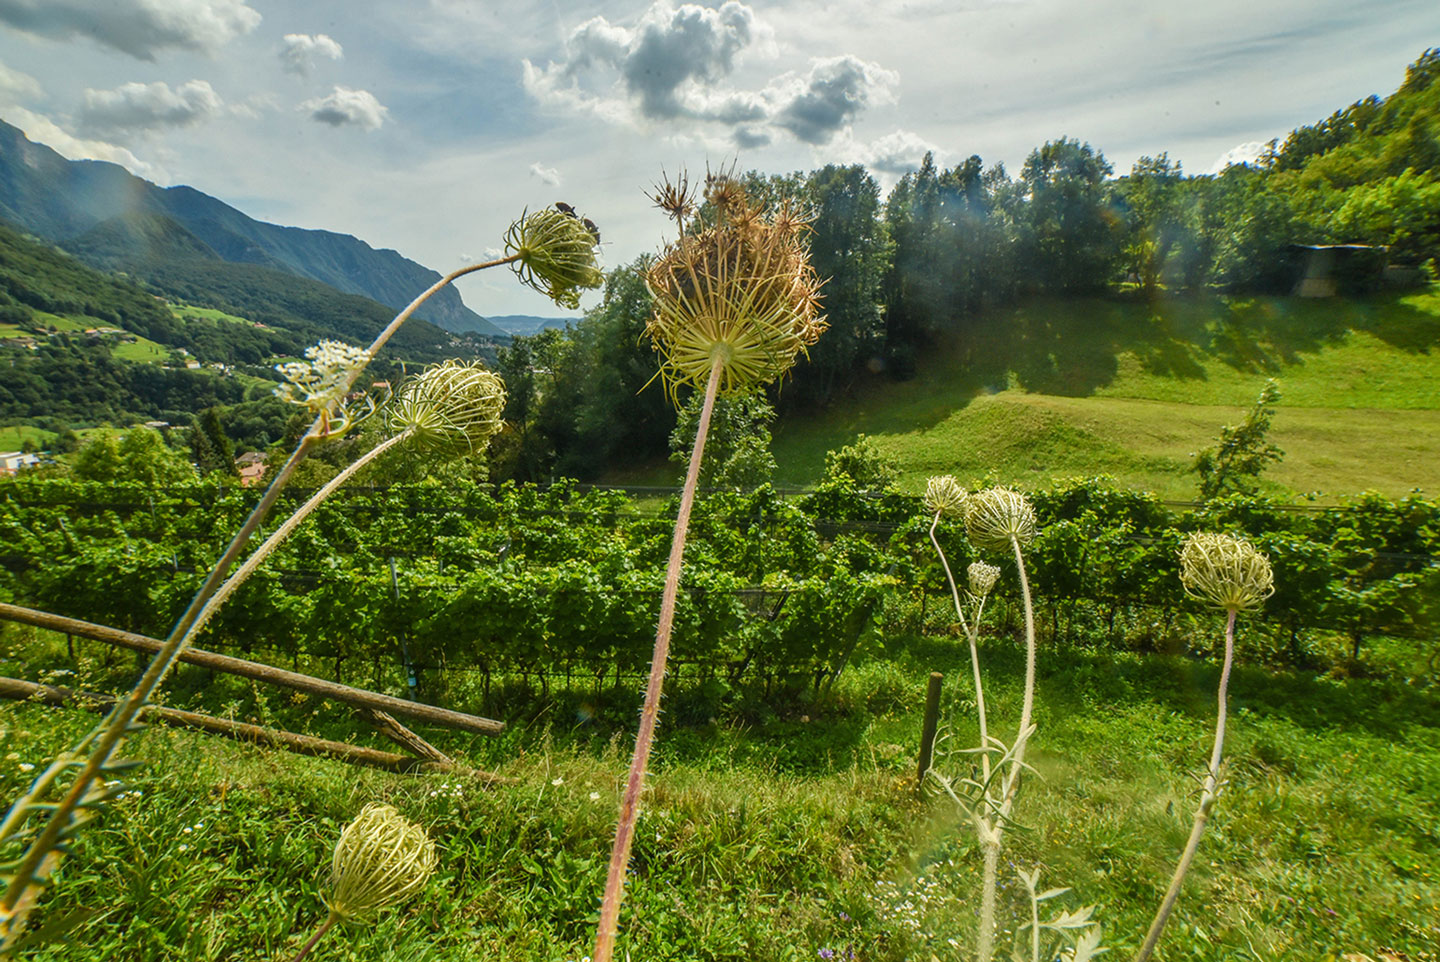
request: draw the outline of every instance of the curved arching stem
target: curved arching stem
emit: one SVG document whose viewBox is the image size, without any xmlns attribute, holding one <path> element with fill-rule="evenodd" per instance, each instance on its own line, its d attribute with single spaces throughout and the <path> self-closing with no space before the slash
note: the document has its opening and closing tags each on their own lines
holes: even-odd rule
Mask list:
<svg viewBox="0 0 1440 962">
<path fill-rule="evenodd" d="M 723 368 L 722 360 L 716 359 L 712 364 L 672 539 L 651 667 L 634 751 L 623 798 L 609 865 L 595 944 L 592 953 L 593 962 L 611 962 L 618 931 L 618 919 L 646 769 L 653 741 L 670 642 L 686 537 L 706 439 Z"/>
<path fill-rule="evenodd" d="M 1228 682 L 1233 660 L 1234 634 L 1237 611 L 1229 610 L 1225 633 L 1225 651 L 1218 693 L 1218 717 L 1209 768 L 1203 786 L 1201 799 L 1194 816 L 1190 835 L 1160 907 L 1147 933 L 1146 939 L 1136 957 L 1136 962 L 1147 962 L 1155 948 L 1181 891 L 1183 880 L 1194 857 L 1219 793 L 1219 771 L 1222 758 L 1227 712 L 1227 698 Z"/>
</svg>

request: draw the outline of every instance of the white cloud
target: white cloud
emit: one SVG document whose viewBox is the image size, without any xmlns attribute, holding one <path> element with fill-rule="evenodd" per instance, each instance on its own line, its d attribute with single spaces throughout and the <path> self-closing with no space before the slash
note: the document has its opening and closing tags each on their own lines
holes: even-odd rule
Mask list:
<svg viewBox="0 0 1440 962">
<path fill-rule="evenodd" d="M 26 98 L 39 98 L 44 96 L 43 89 L 37 80 L 29 75 L 0 63 L 0 101 L 7 103 Z"/>
<path fill-rule="evenodd" d="M 129 136 L 161 128 L 193 125 L 216 115 L 225 104 L 207 81 L 192 80 L 172 90 L 164 81 L 145 84 L 134 82 L 124 84 L 112 90 L 85 89 L 78 120 L 81 131 L 88 134 Z"/>
<path fill-rule="evenodd" d="M 10 107 L 6 112 L 6 119 L 24 132 L 30 140 L 46 145 L 67 158 L 74 160 L 89 159 L 107 161 L 118 164 L 138 175 L 157 182 L 169 180 L 164 170 L 152 164 L 142 161 L 128 149 L 102 140 L 77 138 L 57 125 L 47 117 L 19 107 Z"/>
<path fill-rule="evenodd" d="M 300 106 L 301 110 L 309 112 L 313 120 L 335 127 L 350 125 L 357 126 L 367 130 L 375 130 L 381 127 L 388 117 L 389 111 L 370 92 L 336 85 L 328 96 L 305 101 Z"/>
<path fill-rule="evenodd" d="M 1227 151 L 1215 160 L 1206 173 L 1215 174 L 1223 172 L 1225 168 L 1234 164 L 1249 164 L 1255 161 L 1266 151 L 1269 143 L 1257 141 L 1250 141 L 1236 146 Z"/>
<path fill-rule="evenodd" d="M 564 58 L 541 67 L 529 60 L 523 61 L 523 84 L 535 98 L 572 111 L 592 113 L 609 122 L 682 121 L 726 126 L 734 143 L 744 148 L 767 145 L 778 129 L 807 144 L 827 144 L 869 106 L 893 101 L 898 74 L 850 54 L 812 59 L 808 71 L 783 73 L 759 89 L 736 88 L 728 83 L 742 55 L 749 50 L 772 51 L 775 47 L 773 31 L 746 4 L 731 0 L 712 8 L 689 3 L 675 8 L 666 0 L 656 0 L 632 29 L 596 16 L 573 30 L 566 41 Z"/>
<path fill-rule="evenodd" d="M 308 75 L 319 59 L 326 58 L 339 61 L 343 56 L 343 49 L 337 41 L 325 34 L 308 35 L 304 34 L 286 34 L 283 38 L 279 54 L 283 68 L 288 72 L 299 75 Z"/>
<path fill-rule="evenodd" d="M 171 48 L 213 52 L 234 39 L 255 29 L 262 17 L 243 0 L 23 0 L 0 0 L 0 22 L 33 35 L 62 40 L 81 36 L 143 60 L 154 61 L 156 52 Z"/>
<path fill-rule="evenodd" d="M 559 186 L 561 182 L 561 178 L 558 169 L 551 167 L 546 167 L 537 162 L 530 165 L 529 172 L 532 176 L 537 178 L 549 186 Z"/>
<path fill-rule="evenodd" d="M 845 163 L 859 163 L 878 173 L 899 176 L 919 168 L 925 153 L 934 153 L 937 163 L 942 163 L 944 154 L 941 148 L 909 130 L 898 130 L 866 144 L 850 140 L 839 145 L 839 154 Z"/>
</svg>

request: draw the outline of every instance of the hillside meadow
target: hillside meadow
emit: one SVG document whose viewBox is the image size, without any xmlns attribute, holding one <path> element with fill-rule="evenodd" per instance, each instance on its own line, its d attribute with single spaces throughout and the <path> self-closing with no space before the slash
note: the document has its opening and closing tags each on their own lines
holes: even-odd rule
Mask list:
<svg viewBox="0 0 1440 962">
<path fill-rule="evenodd" d="M 1221 425 L 1240 421 L 1268 377 L 1276 379 L 1282 394 L 1270 434 L 1286 458 L 1265 472 L 1275 494 L 1319 493 L 1324 500 L 1369 489 L 1396 497 L 1417 488 L 1434 493 L 1440 481 L 1440 291 L 1431 290 L 1361 299 L 1304 300 L 1290 297 L 1040 301 L 982 316 L 963 339 L 940 345 L 923 358 L 912 381 L 867 383 L 855 398 L 816 416 L 786 418 L 776 425 L 774 447 L 780 483 L 807 484 L 820 477 L 825 453 L 864 432 L 900 464 L 904 489 L 918 491 L 932 473 L 993 479 L 1032 488 L 1066 475 L 1108 473 L 1124 484 L 1175 499 L 1194 498 L 1193 453 L 1214 442 Z"/>
</svg>

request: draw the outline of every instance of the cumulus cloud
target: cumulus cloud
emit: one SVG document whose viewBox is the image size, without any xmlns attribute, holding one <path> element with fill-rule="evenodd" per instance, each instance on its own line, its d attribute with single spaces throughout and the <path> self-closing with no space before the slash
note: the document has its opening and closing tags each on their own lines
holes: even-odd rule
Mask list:
<svg viewBox="0 0 1440 962">
<path fill-rule="evenodd" d="M 211 52 L 256 28 L 262 16 L 243 0 L 106 0 L 102 4 L 91 0 L 0 0 L 0 22 L 33 35 L 62 40 L 82 36 L 145 61 L 153 61 L 157 52 L 171 48 Z"/>
<path fill-rule="evenodd" d="M 330 94 L 322 98 L 315 98 L 302 103 L 299 109 L 309 112 L 311 119 L 334 127 L 356 126 L 372 131 L 381 127 L 388 117 L 389 110 L 368 91 L 336 85 Z"/>
<path fill-rule="evenodd" d="M 44 92 L 39 82 L 29 75 L 0 63 L 0 102 L 11 103 L 18 99 L 43 97 Z"/>
<path fill-rule="evenodd" d="M 785 98 L 771 121 L 804 142 L 817 145 L 829 142 L 838 132 L 847 127 L 858 113 L 872 103 L 893 102 L 893 88 L 898 82 L 898 74 L 849 55 L 815 61 L 792 95 Z M 781 90 L 795 85 L 781 82 Z"/>
<path fill-rule="evenodd" d="M 217 114 L 225 104 L 207 81 L 193 80 L 172 90 L 165 82 L 142 83 L 132 82 L 111 90 L 85 89 L 78 119 L 82 133 L 94 135 L 125 136 L 163 128 L 193 125 Z"/>
<path fill-rule="evenodd" d="M 1227 151 L 1218 158 L 1206 172 L 1212 174 L 1217 174 L 1223 172 L 1225 168 L 1234 164 L 1251 164 L 1266 152 L 1268 144 L 1260 141 L 1250 141 L 1236 146 Z"/>
<path fill-rule="evenodd" d="M 898 130 L 868 143 L 851 143 L 844 152 L 847 162 L 864 164 L 871 171 L 899 176 L 919 168 L 926 153 L 934 154 L 938 160 L 944 154 L 940 148 L 911 131 Z"/>
<path fill-rule="evenodd" d="M 850 55 L 814 59 L 806 72 L 782 74 L 758 89 L 737 88 L 729 82 L 746 51 L 771 48 L 774 35 L 747 4 L 731 0 L 713 8 L 690 3 L 675 7 L 665 0 L 657 0 L 632 28 L 596 16 L 574 29 L 567 40 L 563 58 L 541 67 L 526 59 L 523 64 L 525 86 L 535 98 L 572 110 L 589 112 L 613 122 L 686 121 L 729 126 L 731 139 L 742 148 L 768 144 L 778 129 L 810 144 L 826 144 L 868 106 L 891 101 L 898 78 L 894 72 Z"/>
<path fill-rule="evenodd" d="M 156 182 L 163 182 L 169 178 L 161 168 L 141 160 L 128 149 L 102 140 L 76 137 L 60 127 L 47 117 L 19 107 L 9 107 L 6 112 L 6 120 L 22 130 L 31 141 L 48 146 L 63 156 L 73 160 L 91 159 L 116 163 L 136 174 Z"/>
<path fill-rule="evenodd" d="M 540 180 L 547 185 L 552 187 L 561 185 L 561 178 L 557 168 L 551 167 L 546 167 L 537 161 L 529 167 L 529 173 Z"/>
<path fill-rule="evenodd" d="M 343 48 L 337 41 L 325 34 L 308 35 L 304 34 L 287 34 L 283 38 L 279 54 L 284 71 L 303 76 L 308 75 L 320 59 L 340 60 L 343 56 Z"/>
</svg>

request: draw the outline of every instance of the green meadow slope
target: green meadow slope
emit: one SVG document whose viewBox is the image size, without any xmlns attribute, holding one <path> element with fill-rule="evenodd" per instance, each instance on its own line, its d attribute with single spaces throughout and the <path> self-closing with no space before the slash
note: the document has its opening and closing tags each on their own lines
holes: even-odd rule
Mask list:
<svg viewBox="0 0 1440 962">
<path fill-rule="evenodd" d="M 1265 477 L 1277 493 L 1318 493 L 1327 498 L 1369 489 L 1395 496 L 1419 488 L 1432 495 L 1440 488 L 1440 289 L 1354 301 L 1261 297 L 1138 301 L 1116 300 L 1041 301 L 993 313 L 977 322 L 968 337 L 930 352 L 911 381 L 868 385 L 855 399 L 817 416 L 788 418 L 774 432 L 780 484 L 811 484 L 822 471 L 824 453 L 863 432 L 901 463 L 903 487 L 917 490 L 932 473 L 953 473 L 965 480 L 993 479 L 1033 488 L 1063 476 L 1110 474 L 1122 483 L 1182 500 L 1195 496 L 1192 453 L 1213 442 L 1222 424 L 1239 422 L 1268 377 L 1276 379 L 1283 395 L 1270 434 L 1286 455 Z"/>
</svg>

